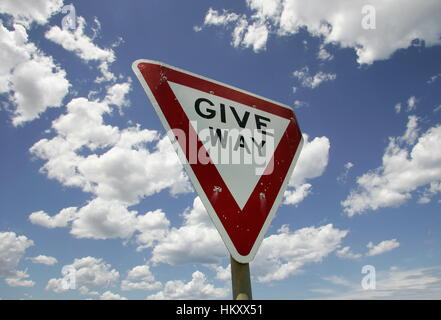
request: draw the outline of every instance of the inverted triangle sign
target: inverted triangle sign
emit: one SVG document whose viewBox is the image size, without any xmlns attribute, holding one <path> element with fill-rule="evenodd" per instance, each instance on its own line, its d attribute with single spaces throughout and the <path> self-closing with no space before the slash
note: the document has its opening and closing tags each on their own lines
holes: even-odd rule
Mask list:
<svg viewBox="0 0 441 320">
<path fill-rule="evenodd" d="M 136 60 L 132 66 L 170 137 L 196 190 L 229 251 L 235 260 L 242 263 L 250 262 L 254 257 L 273 218 L 282 198 L 300 152 L 303 140 L 296 118 L 291 108 L 287 106 L 216 81 L 158 62 L 147 60 Z"/>
</svg>

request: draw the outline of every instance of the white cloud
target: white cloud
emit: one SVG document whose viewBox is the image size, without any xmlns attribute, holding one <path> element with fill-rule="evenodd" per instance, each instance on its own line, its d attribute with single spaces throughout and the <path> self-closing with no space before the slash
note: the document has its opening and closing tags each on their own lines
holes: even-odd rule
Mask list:
<svg viewBox="0 0 441 320">
<path fill-rule="evenodd" d="M 239 17 L 240 16 L 234 13 L 230 13 L 224 10 L 221 14 L 216 10 L 210 8 L 207 13 L 204 20 L 204 24 L 207 25 L 227 25 L 227 24 L 238 20 Z"/>
<path fill-rule="evenodd" d="M 28 287 L 33 286 L 34 282 L 30 280 L 26 280 L 29 276 L 26 271 L 15 270 L 21 260 L 27 248 L 34 245 L 33 241 L 22 235 L 18 236 L 13 232 L 0 232 L 0 277 L 4 277 L 7 284 L 15 287 L 19 286 Z"/>
<path fill-rule="evenodd" d="M 121 238 L 125 239 L 130 237 L 136 229 L 136 211 L 129 211 L 126 206 L 117 201 L 102 200 L 101 198 L 96 198 L 80 209 L 78 211 L 76 218 L 72 223 L 71 234 L 78 238 L 108 239 L 111 238 Z"/>
<path fill-rule="evenodd" d="M 8 286 L 15 287 L 33 287 L 35 284 L 35 282 L 31 280 L 28 280 L 29 276 L 26 271 L 23 271 L 15 270 L 12 274 L 5 278 L 5 282 Z"/>
<path fill-rule="evenodd" d="M 154 211 L 150 211 L 143 215 L 138 215 L 137 220 L 136 227 L 139 232 L 136 236 L 136 240 L 139 245 L 137 251 L 147 248 L 152 247 L 156 243 L 164 239 L 168 235 L 170 223 L 165 214 L 162 210 L 159 209 Z"/>
<path fill-rule="evenodd" d="M 14 270 L 20 261 L 25 252 L 27 248 L 34 245 L 33 241 L 22 235 L 18 236 L 13 232 L 0 232 L 0 276 L 7 276 L 10 272 Z"/>
<path fill-rule="evenodd" d="M 441 73 L 437 74 L 431 77 L 427 82 L 427 84 L 431 84 L 438 80 L 440 77 L 441 79 Z"/>
<path fill-rule="evenodd" d="M 38 264 L 43 264 L 51 266 L 57 263 L 58 263 L 57 259 L 53 257 L 44 255 L 40 255 L 35 257 L 29 258 L 33 263 Z"/>
<path fill-rule="evenodd" d="M 204 20 L 204 25 L 225 26 L 229 26 L 233 23 L 236 23 L 233 32 L 232 46 L 237 47 L 242 46 L 246 48 L 250 47 L 256 52 L 258 52 L 266 49 L 266 45 L 269 34 L 269 30 L 263 20 L 258 19 L 250 23 L 249 24 L 246 18 L 235 13 L 232 13 L 225 10 L 221 13 L 218 11 L 210 8 L 207 13 Z"/>
<path fill-rule="evenodd" d="M 394 107 L 395 111 L 397 114 L 400 113 L 403 108 L 403 104 L 406 108 L 406 112 L 408 112 L 408 113 L 416 110 L 417 105 L 419 101 L 415 96 L 410 96 L 407 101 L 403 103 L 397 103 Z"/>
<path fill-rule="evenodd" d="M 110 49 L 103 49 L 93 43 L 93 39 L 84 34 L 84 30 L 86 25 L 86 21 L 82 16 L 77 18 L 78 25 L 77 29 L 73 32 L 69 30 L 64 30 L 57 26 L 53 26 L 46 32 L 45 37 L 50 40 L 62 46 L 66 50 L 74 52 L 77 56 L 86 61 L 93 60 L 112 62 L 115 60 L 114 52 Z"/>
<path fill-rule="evenodd" d="M 13 120 L 14 125 L 19 125 L 36 118 L 49 107 L 60 107 L 64 96 L 68 93 L 69 84 L 65 72 L 54 64 L 51 57 L 40 56 L 17 66 L 14 71 L 10 79 L 11 83 L 10 89 L 13 91 L 12 100 L 17 106 Z"/>
<path fill-rule="evenodd" d="M 351 287 L 352 285 L 352 283 L 344 278 L 343 277 L 332 275 L 334 276 L 323 277 L 323 281 L 324 280 L 328 281 L 335 285 L 340 286 Z"/>
<path fill-rule="evenodd" d="M 303 134 L 304 144 L 299 157 L 298 161 L 288 184 L 288 188 L 285 192 L 284 197 L 285 195 L 284 203 L 296 205 L 312 192 L 310 183 L 306 183 L 307 180 L 319 177 L 324 173 L 328 163 L 330 143 L 328 137 L 317 137 L 310 141 L 308 134 Z"/>
<path fill-rule="evenodd" d="M 115 200 L 130 204 L 136 204 L 142 198 L 169 188 L 172 194 L 176 194 L 190 191 L 191 187 L 168 137 L 160 138 L 157 132 L 145 129 L 140 129 L 139 125 L 121 130 L 117 127 L 105 124 L 103 117 L 113 111 L 111 105 L 124 104 L 125 98 L 122 92 L 127 93 L 129 86 L 118 87 L 114 85 L 108 89 L 107 99 L 91 101 L 85 98 L 74 98 L 67 105 L 67 113 L 62 115 L 52 123 L 52 127 L 57 135 L 51 139 L 42 139 L 31 147 L 30 152 L 37 157 L 47 161 L 41 169 L 49 178 L 57 180 L 66 186 L 82 188 L 86 192 L 90 192 L 104 200 Z M 97 149 L 101 149 L 99 154 L 93 152 Z"/>
<path fill-rule="evenodd" d="M 248 26 L 246 31 L 241 42 L 244 47 L 252 47 L 255 52 L 258 52 L 266 49 L 266 44 L 268 37 L 269 32 L 265 24 L 260 22 L 255 22 Z"/>
<path fill-rule="evenodd" d="M 26 1 L 6 0 L 2 0 L 0 4 L 0 13 L 5 13 L 10 15 L 14 18 L 14 22 L 22 24 L 28 26 L 33 22 L 40 24 L 46 24 L 48 20 L 52 15 L 60 10 L 63 4 L 63 0 L 38 0 Z"/>
<path fill-rule="evenodd" d="M 129 128 L 122 132 L 119 142 L 112 149 L 101 155 L 92 155 L 88 157 L 77 166 L 79 170 L 90 184 L 90 189 L 86 184 L 86 189 L 92 191 L 100 197 L 107 199 L 114 199 L 129 203 L 136 203 L 142 198 L 159 192 L 167 188 L 174 194 L 187 192 L 191 190 L 187 177 L 183 172 L 182 166 L 167 136 L 158 141 L 158 135 L 152 131 Z M 151 152 L 146 147 L 140 145 L 157 140 L 155 151 Z"/>
<path fill-rule="evenodd" d="M 96 198 L 87 204 L 79 209 L 75 208 L 67 208 L 62 210 L 57 214 L 53 216 L 48 215 L 42 211 L 32 213 L 29 218 L 32 223 L 48 228 L 67 227 L 71 228 L 70 233 L 78 238 L 107 239 L 117 238 L 128 239 L 136 232 L 137 251 L 154 246 L 157 243 L 162 240 L 168 235 L 170 223 L 163 211 L 159 209 L 154 211 L 150 211 L 142 215 L 134 210 L 128 210 L 128 206 L 118 201 L 106 200 L 100 198 Z"/>
<path fill-rule="evenodd" d="M 179 228 L 172 228 L 169 232 L 153 249 L 151 262 L 155 263 L 160 262 L 175 265 L 189 263 L 217 263 L 227 255 L 225 247 L 218 233 L 214 227 L 199 197 L 196 197 L 193 203 L 193 207 L 185 211 L 183 225 Z"/>
<path fill-rule="evenodd" d="M 254 276 L 256 276 L 258 281 L 265 283 L 278 280 L 282 280 L 301 271 L 301 268 L 308 263 L 319 262 L 339 247 L 342 239 L 347 235 L 348 231 L 336 229 L 332 224 L 329 224 L 318 228 L 312 227 L 304 228 L 294 231 L 290 231 L 287 225 L 281 227 L 278 233 L 265 238 L 259 251 L 256 256 L 251 269 Z"/>
<path fill-rule="evenodd" d="M 441 111 L 441 103 L 440 105 L 434 108 L 433 112 L 435 113 Z"/>
<path fill-rule="evenodd" d="M 327 50 L 326 49 L 324 44 L 321 44 L 319 48 L 319 52 L 317 54 L 317 58 L 322 61 L 329 61 L 334 59 L 334 56 Z"/>
<path fill-rule="evenodd" d="M 29 215 L 29 219 L 31 223 L 42 226 L 47 228 L 66 227 L 70 221 L 74 220 L 76 216 L 77 212 L 77 207 L 70 207 L 68 208 L 62 209 L 59 213 L 52 217 L 43 211 L 34 212 Z"/>
<path fill-rule="evenodd" d="M 55 292 L 56 293 L 61 293 L 67 291 L 63 285 L 63 279 L 57 279 L 53 278 L 49 280 L 45 288 L 46 290 Z"/>
<path fill-rule="evenodd" d="M 220 13 L 210 8 L 207 14 L 215 12 L 218 23 L 211 23 L 214 25 L 230 27 L 241 20 L 269 24 L 271 32 L 281 36 L 287 36 L 294 35 L 305 29 L 313 36 L 321 38 L 324 44 L 336 44 L 343 48 L 353 48 L 358 57 L 357 61 L 361 64 L 370 64 L 377 60 L 388 59 L 396 50 L 409 47 L 414 39 L 423 39 L 427 47 L 440 44 L 439 30 L 441 29 L 441 23 L 439 19 L 441 12 L 441 3 L 437 0 L 428 0 L 422 4 L 413 0 L 393 1 L 372 0 L 369 4 L 375 9 L 377 25 L 375 29 L 365 30 L 362 26 L 363 15 L 361 11 L 366 1 L 358 0 L 348 2 L 344 0 L 331 1 L 311 0 L 306 2 L 299 0 L 247 0 L 246 4 L 253 11 L 249 18 L 243 14 L 239 20 L 239 14 L 224 11 Z M 229 19 L 225 17 L 235 17 Z"/>
<path fill-rule="evenodd" d="M 0 23 L 0 50 L 2 53 L 2 64 L 0 68 L 0 94 L 8 94 L 9 99 L 12 104 L 11 109 L 13 114 L 12 121 L 15 126 L 22 125 L 27 122 L 35 119 L 49 107 L 60 107 L 63 99 L 67 93 L 70 85 L 66 77 L 66 72 L 55 64 L 52 58 L 43 54 L 33 43 L 28 41 L 28 34 L 24 27 L 18 24 L 14 24 L 14 30 L 10 31 Z"/>
<path fill-rule="evenodd" d="M 379 255 L 397 248 L 401 245 L 400 244 L 396 239 L 392 239 L 390 240 L 385 240 L 375 245 L 371 242 L 369 242 L 367 246 L 370 250 L 368 251 L 367 256 L 372 256 Z"/>
<path fill-rule="evenodd" d="M 78 290 L 81 295 L 95 296 L 97 297 L 101 295 L 96 291 L 92 291 L 86 287 L 85 286 L 81 286 Z M 56 293 L 64 292 L 64 290 L 62 290 Z M 58 278 L 57 280 L 59 280 Z"/>
<path fill-rule="evenodd" d="M 97 61 L 100 63 L 99 68 L 103 77 L 97 78 L 97 82 L 117 80 L 116 79 L 115 75 L 109 71 L 109 67 L 115 60 L 114 50 L 107 48 L 101 48 L 92 41 L 95 40 L 84 33 L 86 25 L 86 20 L 82 17 L 77 17 L 77 29 L 74 31 L 61 29 L 59 26 L 53 26 L 46 32 L 45 37 L 53 42 L 62 46 L 65 50 L 74 52 L 78 57 L 86 61 Z"/>
<path fill-rule="evenodd" d="M 108 89 L 107 94 L 105 101 L 112 105 L 115 105 L 120 107 L 129 105 L 129 100 L 127 99 L 127 95 L 131 90 L 131 81 L 128 82 L 118 83 L 117 83 L 113 85 Z"/>
<path fill-rule="evenodd" d="M 144 290 L 144 291 L 160 289 L 163 285 L 158 281 L 156 281 L 154 276 L 147 265 L 143 265 L 141 266 L 137 266 L 130 270 L 128 272 L 126 279 L 121 282 L 121 289 L 125 291 L 134 290 Z"/>
<path fill-rule="evenodd" d="M 411 96 L 407 101 L 407 112 L 410 112 L 415 110 L 418 102 L 418 100 L 415 96 Z"/>
<path fill-rule="evenodd" d="M 389 142 L 382 159 L 382 166 L 363 175 L 357 178 L 358 188 L 351 191 L 347 198 L 341 203 L 348 216 L 352 216 L 363 213 L 368 210 L 376 210 L 387 207 L 395 207 L 401 205 L 407 201 L 412 197 L 412 193 L 419 188 L 441 180 L 441 126 L 439 125 L 431 128 L 421 135 L 417 136 L 416 118 L 410 115 L 405 136 L 390 138 Z M 415 140 L 415 144 L 410 144 Z M 402 145 L 404 141 L 406 144 Z"/>
<path fill-rule="evenodd" d="M 219 280 L 226 281 L 231 281 L 231 267 L 230 263 L 227 267 L 217 266 L 215 267 L 216 273 L 215 278 Z"/>
<path fill-rule="evenodd" d="M 336 256 L 340 257 L 338 258 L 349 259 L 358 259 L 362 257 L 362 254 L 357 254 L 352 252 L 349 246 L 345 246 L 347 247 L 343 247 L 343 248 L 336 251 Z"/>
<path fill-rule="evenodd" d="M 293 104 L 295 108 L 307 107 L 309 104 L 307 102 L 298 100 L 295 100 Z"/>
<path fill-rule="evenodd" d="M 91 292 L 90 289 L 98 289 L 114 285 L 119 279 L 119 272 L 114 269 L 102 259 L 88 256 L 80 259 L 75 259 L 71 266 L 74 268 L 75 281 L 76 287 L 80 289 L 80 293 L 90 295 L 96 295 L 95 292 Z M 48 282 L 46 289 L 57 293 L 66 292 L 64 291 L 70 290 L 63 285 L 63 278 L 51 278 Z"/>
<path fill-rule="evenodd" d="M 412 115 L 408 117 L 408 121 L 405 133 L 402 137 L 398 138 L 400 142 L 410 144 L 408 145 L 413 145 L 418 137 L 419 133 L 418 121 L 418 117 Z"/>
<path fill-rule="evenodd" d="M 311 187 L 312 189 L 312 185 L 308 183 L 306 183 L 301 185 L 297 186 L 293 189 L 286 190 L 284 194 L 284 199 L 283 203 L 289 205 L 297 205 L 301 202 L 312 192 Z"/>
<path fill-rule="evenodd" d="M 401 300 L 424 299 L 430 300 L 434 299 L 438 299 L 441 294 L 441 266 L 427 268 L 420 268 L 405 270 L 393 267 L 386 271 L 376 271 L 376 290 L 364 290 L 359 282 L 351 282 L 339 276 L 330 276 L 323 279 L 337 285 L 343 285 L 342 291 L 324 291 L 321 293 L 331 299 L 341 299 L 345 300 L 352 299 L 397 299 Z M 341 280 L 340 283 L 336 283 L 337 278 Z"/>
<path fill-rule="evenodd" d="M 290 179 L 289 186 L 302 185 L 307 179 L 312 179 L 322 175 L 328 163 L 330 143 L 328 137 L 317 137 L 310 141 L 309 140 L 309 135 L 303 133 L 304 144 L 302 149 L 296 166 Z"/>
<path fill-rule="evenodd" d="M 67 146 L 75 151 L 85 145 L 92 150 L 101 147 L 105 147 L 115 143 L 118 138 L 118 129 L 109 125 L 104 125 L 103 120 L 103 115 L 112 112 L 108 104 L 100 101 L 90 101 L 84 98 L 74 98 L 66 105 L 67 113 L 62 115 L 57 119 L 53 121 L 52 126 L 59 135 L 66 140 Z M 59 144 L 65 141 L 61 140 Z"/>
<path fill-rule="evenodd" d="M 148 299 L 153 300 L 163 300 L 167 299 L 180 300 L 189 300 L 212 299 L 219 299 L 224 298 L 229 294 L 229 290 L 225 288 L 215 288 L 212 284 L 208 283 L 207 278 L 201 271 L 195 271 L 192 275 L 192 280 L 186 283 L 180 280 L 168 281 L 165 285 L 163 290 L 155 294 L 148 296 Z"/>
<path fill-rule="evenodd" d="M 238 21 L 233 31 L 231 44 L 236 48 L 239 47 L 242 43 L 244 35 L 247 31 L 248 27 L 248 23 L 246 19 L 242 16 Z"/>
<path fill-rule="evenodd" d="M 441 193 L 441 181 L 437 181 L 439 182 L 431 182 L 430 184 L 419 198 L 418 203 L 423 204 L 429 203 L 430 202 L 432 197 L 439 193 Z"/>
<path fill-rule="evenodd" d="M 354 165 L 353 163 L 349 162 L 347 162 L 344 166 L 344 171 L 337 177 L 337 181 L 340 183 L 346 183 L 348 175 L 350 170 Z"/>
<path fill-rule="evenodd" d="M 325 73 L 321 71 L 315 74 L 316 75 L 311 75 L 308 67 L 306 66 L 301 69 L 293 72 L 293 76 L 299 80 L 301 85 L 304 87 L 308 88 L 313 89 L 317 87 L 323 83 L 323 82 L 332 81 L 336 79 L 336 74 L 330 73 Z"/>
<path fill-rule="evenodd" d="M 118 294 L 113 293 L 110 291 L 106 291 L 100 296 L 100 300 L 126 300 L 128 299 Z"/>
</svg>

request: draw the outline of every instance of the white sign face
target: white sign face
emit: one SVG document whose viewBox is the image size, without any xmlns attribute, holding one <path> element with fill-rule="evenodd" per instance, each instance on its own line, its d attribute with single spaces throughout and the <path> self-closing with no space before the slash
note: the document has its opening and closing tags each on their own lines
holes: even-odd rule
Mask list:
<svg viewBox="0 0 441 320">
<path fill-rule="evenodd" d="M 240 103 L 198 90 L 169 81 L 170 86 L 198 136 L 200 141 L 204 143 L 205 148 L 240 208 L 243 209 L 261 176 L 265 172 L 277 146 L 289 123 L 287 119 L 278 116 L 261 110 L 251 108 Z"/>
</svg>

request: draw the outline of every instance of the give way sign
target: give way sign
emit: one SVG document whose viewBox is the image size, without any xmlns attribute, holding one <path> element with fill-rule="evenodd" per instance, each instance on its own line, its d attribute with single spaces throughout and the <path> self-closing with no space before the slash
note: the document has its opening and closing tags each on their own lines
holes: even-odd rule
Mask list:
<svg viewBox="0 0 441 320">
<path fill-rule="evenodd" d="M 182 161 L 187 173 L 225 244 L 233 258 L 240 263 L 248 263 L 253 259 L 273 218 L 282 198 L 300 152 L 303 140 L 295 115 L 290 107 L 230 86 L 162 63 L 149 60 L 138 60 L 133 63 L 132 67 L 146 92 Z"/>
</svg>

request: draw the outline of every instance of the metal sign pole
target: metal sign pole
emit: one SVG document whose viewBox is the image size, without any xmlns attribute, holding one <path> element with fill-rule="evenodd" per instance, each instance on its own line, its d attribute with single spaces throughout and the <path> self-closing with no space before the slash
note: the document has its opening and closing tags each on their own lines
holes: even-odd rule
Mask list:
<svg viewBox="0 0 441 320">
<path fill-rule="evenodd" d="M 231 269 L 233 296 L 233 300 L 252 300 L 252 294 L 250 274 L 249 263 L 242 264 L 238 262 L 231 256 Z"/>
</svg>

